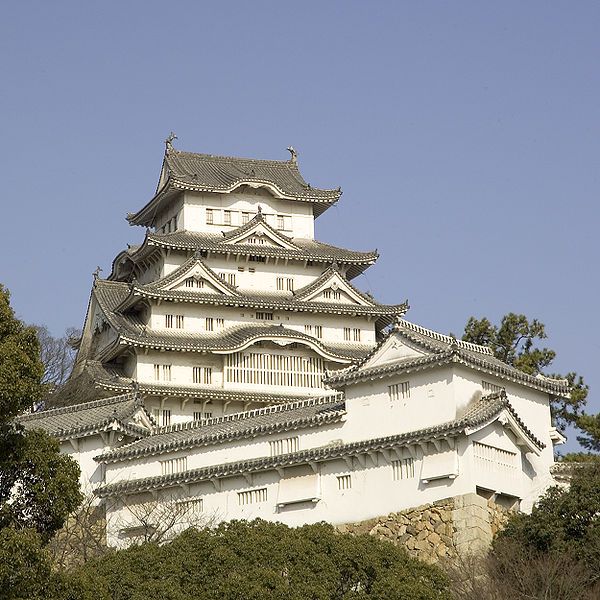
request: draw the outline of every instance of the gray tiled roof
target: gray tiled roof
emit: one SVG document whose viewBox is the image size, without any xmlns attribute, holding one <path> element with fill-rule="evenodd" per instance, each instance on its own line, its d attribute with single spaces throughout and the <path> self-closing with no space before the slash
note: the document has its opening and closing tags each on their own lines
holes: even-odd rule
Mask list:
<svg viewBox="0 0 600 600">
<path fill-rule="evenodd" d="M 196 333 L 177 331 L 156 332 L 146 328 L 143 322 L 133 317 L 115 312 L 115 308 L 124 302 L 130 292 L 130 286 L 124 283 L 96 280 L 93 293 L 106 317 L 119 334 L 121 341 L 133 346 L 170 350 L 194 351 L 229 350 L 234 351 L 253 339 L 264 338 L 289 338 L 315 345 L 325 353 L 342 360 L 355 360 L 361 358 L 371 349 L 367 346 L 358 344 L 326 344 L 314 337 L 279 325 L 267 325 L 261 322 L 231 327 L 223 332 L 212 333 L 200 335 Z"/>
<path fill-rule="evenodd" d="M 456 339 L 424 328 L 399 318 L 395 325 L 370 353 L 350 367 L 339 372 L 331 374 L 325 382 L 334 387 L 343 387 L 349 384 L 411 371 L 454 363 L 477 369 L 538 390 L 558 395 L 565 395 L 569 393 L 568 383 L 564 380 L 559 380 L 538 376 L 532 376 L 494 357 L 489 348 Z M 389 337 L 398 334 L 423 348 L 427 353 L 423 356 L 403 358 L 394 362 L 368 368 L 364 366 L 368 360 L 376 354 Z"/>
<path fill-rule="evenodd" d="M 43 429 L 53 436 L 62 439 L 81 437 L 101 431 L 116 423 L 121 430 L 137 437 L 144 437 L 150 433 L 146 428 L 132 423 L 129 420 L 138 409 L 144 405 L 136 393 L 126 393 L 118 396 L 70 406 L 37 412 L 19 417 L 18 421 L 27 429 Z"/>
<path fill-rule="evenodd" d="M 100 487 L 95 493 L 103 497 L 171 487 L 213 479 L 263 471 L 313 462 L 319 462 L 354 456 L 365 453 L 412 445 L 434 439 L 451 438 L 465 433 L 470 429 L 484 425 L 505 409 L 510 412 L 525 435 L 540 449 L 545 447 L 524 425 L 509 403 L 505 394 L 502 392 L 484 397 L 474 404 L 463 417 L 449 422 L 415 431 L 389 436 L 344 444 L 315 448 L 285 455 L 259 458 L 210 466 L 174 474 L 120 482 Z"/>
<path fill-rule="evenodd" d="M 340 421 L 345 411 L 343 396 L 338 394 L 315 399 L 310 399 L 267 407 L 205 420 L 178 424 L 155 430 L 151 436 L 128 445 L 105 453 L 96 459 L 100 462 L 111 462 L 123 459 L 164 453 L 176 450 L 221 443 L 230 440 L 315 426 Z"/>
<path fill-rule="evenodd" d="M 163 195 L 170 190 L 184 190 L 218 192 L 227 193 L 242 184 L 260 184 L 270 186 L 277 190 L 278 195 L 287 199 L 303 201 L 325 206 L 335 203 L 341 195 L 341 189 L 322 189 L 313 187 L 305 181 L 299 171 L 297 161 L 283 161 L 252 159 L 185 152 L 171 148 L 166 151 L 163 167 L 167 172 L 167 180 L 162 189 L 158 190 L 156 196 L 142 209 L 128 218 L 131 223 L 144 225 L 153 219 L 151 214 Z"/>
</svg>

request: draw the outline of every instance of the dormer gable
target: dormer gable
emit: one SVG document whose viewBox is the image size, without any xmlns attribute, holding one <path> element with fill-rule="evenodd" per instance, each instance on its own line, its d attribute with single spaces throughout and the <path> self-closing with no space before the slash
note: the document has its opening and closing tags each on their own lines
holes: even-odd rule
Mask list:
<svg viewBox="0 0 600 600">
<path fill-rule="evenodd" d="M 312 302 L 335 303 L 354 304 L 362 306 L 375 306 L 377 303 L 371 298 L 350 284 L 338 270 L 334 265 L 326 271 L 315 281 L 307 286 L 296 291 L 295 298 L 302 301 Z"/>
<path fill-rule="evenodd" d="M 361 365 L 361 369 L 369 369 L 375 367 L 391 364 L 407 359 L 417 358 L 431 354 L 428 350 L 421 345 L 413 341 L 407 339 L 395 330 L 389 335 Z"/>
<path fill-rule="evenodd" d="M 223 237 L 225 242 L 229 244 L 240 244 L 265 245 L 290 250 L 299 250 L 298 246 L 293 243 L 290 239 L 273 228 L 267 223 L 259 207 L 259 212 L 253 219 L 246 224 L 230 232 L 224 232 Z"/>
<path fill-rule="evenodd" d="M 199 254 L 196 254 L 168 276 L 149 285 L 145 286 L 146 289 L 152 289 L 158 291 L 165 291 L 190 292 L 204 294 L 217 294 L 229 296 L 238 296 L 239 294 L 235 286 L 225 281 L 206 264 Z"/>
</svg>

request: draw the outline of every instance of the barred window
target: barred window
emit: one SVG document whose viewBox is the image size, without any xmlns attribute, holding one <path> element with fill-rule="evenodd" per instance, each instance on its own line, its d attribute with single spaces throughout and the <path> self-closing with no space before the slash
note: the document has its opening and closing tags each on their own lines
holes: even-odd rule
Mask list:
<svg viewBox="0 0 600 600">
<path fill-rule="evenodd" d="M 214 222 L 214 213 L 213 209 L 209 208 L 206 208 L 206 223 L 209 224 L 213 224 Z"/>
<path fill-rule="evenodd" d="M 174 315 L 170 314 L 166 314 L 168 315 L 165 315 L 165 327 L 168 328 L 172 328 L 173 326 L 173 321 Z"/>
<path fill-rule="evenodd" d="M 171 365 L 166 365 L 154 364 L 154 377 L 155 381 L 171 381 Z"/>
<path fill-rule="evenodd" d="M 248 223 L 250 219 L 250 213 L 246 212 L 242 212 L 242 225 L 244 225 Z"/>
<path fill-rule="evenodd" d="M 223 220 L 225 225 L 231 225 L 232 221 L 232 212 L 229 210 L 224 210 L 223 216 Z"/>
<path fill-rule="evenodd" d="M 261 320 L 267 320 L 272 321 L 273 319 L 273 313 L 267 312 L 256 312 L 256 319 Z"/>
<path fill-rule="evenodd" d="M 212 384 L 212 367 L 193 367 L 193 383 L 200 384 Z"/>
<path fill-rule="evenodd" d="M 211 317 L 207 317 L 205 320 L 205 330 L 208 331 L 214 331 L 214 319 Z"/>
<path fill-rule="evenodd" d="M 344 328 L 344 340 L 346 341 L 350 341 L 351 339 L 351 328 Z"/>
<path fill-rule="evenodd" d="M 185 471 L 187 468 L 187 457 L 181 457 L 179 458 L 171 459 L 159 461 L 161 468 L 161 475 L 168 475 Z"/>
<path fill-rule="evenodd" d="M 315 335 L 315 337 L 319 338 L 320 340 L 323 336 L 323 327 L 319 325 L 315 325 L 314 329 Z"/>
<path fill-rule="evenodd" d="M 176 315 L 176 328 L 183 329 L 184 327 L 184 315 Z"/>
<path fill-rule="evenodd" d="M 406 458 L 408 459 L 396 460 L 391 462 L 393 478 L 395 480 L 413 479 L 415 476 L 414 460 L 410 458 Z"/>
<path fill-rule="evenodd" d="M 361 330 L 358 328 L 353 328 L 353 340 L 356 341 L 360 341 L 361 339 Z"/>
<path fill-rule="evenodd" d="M 269 442 L 270 448 L 270 452 L 271 456 L 275 456 L 279 455 L 286 454 L 298 451 L 299 447 L 299 436 L 287 438 L 284 439 L 271 441 Z"/>
<path fill-rule="evenodd" d="M 502 386 L 483 380 L 482 381 L 481 383 L 483 391 L 487 393 L 497 393 L 503 391 L 505 388 Z"/>
<path fill-rule="evenodd" d="M 402 399 L 410 399 L 410 385 L 409 381 L 406 381 L 388 386 L 389 397 L 391 401 L 396 401 Z"/>
<path fill-rule="evenodd" d="M 277 215 L 277 226 L 276 224 L 277 229 L 281 230 L 285 229 L 285 220 L 283 216 L 281 215 Z"/>
<path fill-rule="evenodd" d="M 265 502 L 267 501 L 267 488 L 262 488 L 260 489 L 251 490 L 240 492 L 238 492 L 238 504 L 241 506 Z"/>
<path fill-rule="evenodd" d="M 166 426 L 170 425 L 171 419 L 171 409 L 164 409 L 154 408 L 152 411 L 153 416 L 158 426 Z"/>
<path fill-rule="evenodd" d="M 347 475 L 337 476 L 337 480 L 338 490 L 347 490 L 351 489 L 352 485 L 352 482 L 351 475 Z"/>
</svg>

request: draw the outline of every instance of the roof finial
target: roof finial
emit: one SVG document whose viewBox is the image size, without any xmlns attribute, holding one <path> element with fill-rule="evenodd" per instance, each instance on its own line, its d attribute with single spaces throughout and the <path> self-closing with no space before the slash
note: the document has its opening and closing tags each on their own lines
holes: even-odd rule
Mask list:
<svg viewBox="0 0 600 600">
<path fill-rule="evenodd" d="M 167 138 L 166 138 L 165 142 L 167 151 L 172 150 L 173 148 L 172 142 L 176 139 L 178 139 L 176 134 L 175 134 L 172 130 Z"/>
<path fill-rule="evenodd" d="M 295 164 L 296 163 L 297 163 L 298 154 L 296 150 L 295 150 L 293 146 L 289 146 L 287 149 L 290 153 L 291 154 L 290 161 Z"/>
<path fill-rule="evenodd" d="M 100 266 L 97 266 L 96 270 L 93 272 L 93 276 L 94 280 L 98 279 L 100 274 L 103 270 Z"/>
<path fill-rule="evenodd" d="M 258 206 L 258 214 L 261 215 L 262 215 L 262 208 L 260 204 Z"/>
</svg>

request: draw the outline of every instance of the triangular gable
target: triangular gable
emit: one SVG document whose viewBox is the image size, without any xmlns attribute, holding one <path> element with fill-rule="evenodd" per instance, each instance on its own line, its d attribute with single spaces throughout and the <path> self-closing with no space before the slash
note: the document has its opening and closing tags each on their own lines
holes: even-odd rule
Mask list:
<svg viewBox="0 0 600 600">
<path fill-rule="evenodd" d="M 338 270 L 334 268 L 329 268 L 319 279 L 305 287 L 298 290 L 294 295 L 297 300 L 309 302 L 356 304 L 362 306 L 375 306 L 376 304 L 373 300 L 358 290 L 341 275 Z"/>
<path fill-rule="evenodd" d="M 299 250 L 298 246 L 292 243 L 289 238 L 281 234 L 266 223 L 263 215 L 260 211 L 250 222 L 230 232 L 224 233 L 224 241 L 229 244 L 251 244 L 259 246 L 263 245 L 291 250 Z"/>
<path fill-rule="evenodd" d="M 230 296 L 235 296 L 239 295 L 234 286 L 226 282 L 211 269 L 206 264 L 200 257 L 193 257 L 168 276 L 163 279 L 156 282 L 152 287 L 158 290 L 169 291 L 183 291 L 213 294 L 220 294 Z"/>
<path fill-rule="evenodd" d="M 387 365 L 402 361 L 411 358 L 416 358 L 430 354 L 430 351 L 411 340 L 408 340 L 397 331 L 392 331 L 390 334 L 370 356 L 360 366 L 361 370 Z"/>
</svg>

